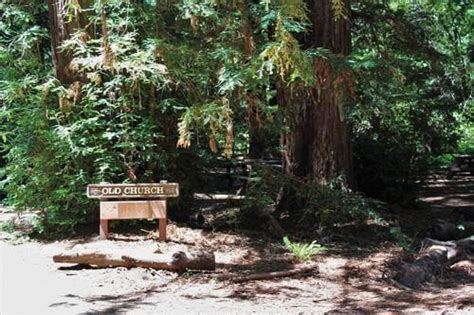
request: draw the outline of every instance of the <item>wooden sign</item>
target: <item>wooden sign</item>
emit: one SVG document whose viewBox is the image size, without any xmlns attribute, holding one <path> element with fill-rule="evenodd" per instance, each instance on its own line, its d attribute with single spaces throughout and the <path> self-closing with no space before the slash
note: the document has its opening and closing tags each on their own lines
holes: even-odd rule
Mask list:
<svg viewBox="0 0 474 315">
<path fill-rule="evenodd" d="M 175 197 L 179 197 L 179 185 L 176 183 L 169 183 L 164 180 L 159 183 L 129 184 L 92 184 L 87 186 L 87 197 L 100 199 L 100 225 L 99 230 L 101 238 L 105 239 L 109 233 L 109 220 L 126 219 L 159 219 L 159 225 L 158 229 L 160 242 L 166 240 L 167 215 L 166 198 Z M 110 201 L 110 199 L 123 199 L 121 200 L 114 200 Z M 134 198 L 136 200 L 126 200 Z"/>
<path fill-rule="evenodd" d="M 133 184 L 92 184 L 87 186 L 87 195 L 89 198 L 108 199 L 119 199 L 136 198 L 145 199 L 162 198 L 179 197 L 179 185 L 175 183 L 159 182 L 161 183 Z"/>
</svg>

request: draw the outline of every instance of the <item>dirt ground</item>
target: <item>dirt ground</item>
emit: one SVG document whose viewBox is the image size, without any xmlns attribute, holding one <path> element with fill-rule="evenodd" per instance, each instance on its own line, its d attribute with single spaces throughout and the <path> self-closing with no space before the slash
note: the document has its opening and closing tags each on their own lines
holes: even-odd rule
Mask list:
<svg viewBox="0 0 474 315">
<path fill-rule="evenodd" d="M 168 243 L 161 243 L 147 233 L 130 235 L 116 234 L 113 240 L 100 240 L 96 237 L 50 242 L 41 242 L 27 239 L 19 234 L 0 233 L 0 314 L 85 314 L 100 313 L 109 314 L 120 313 L 141 314 L 170 313 L 174 314 L 195 313 L 256 313 L 260 314 L 289 313 L 334 313 L 358 311 L 363 312 L 413 312 L 432 313 L 450 312 L 474 314 L 474 263 L 468 261 L 460 262 L 438 277 L 418 290 L 406 289 L 393 282 L 390 276 L 399 268 L 401 258 L 407 255 L 393 243 L 381 242 L 375 246 L 328 244 L 329 250 L 314 259 L 320 269 L 316 272 L 300 277 L 248 282 L 238 284 L 219 279 L 224 274 L 248 274 L 267 271 L 286 270 L 294 267 L 295 261 L 278 241 L 268 239 L 258 234 L 208 232 L 170 224 L 168 228 Z M 114 249 L 118 251 L 139 250 L 148 253 L 157 251 L 167 253 L 188 249 L 200 249 L 216 252 L 217 272 L 176 274 L 172 272 L 135 268 L 85 268 L 80 266 L 55 264 L 52 259 L 53 254 L 84 247 L 95 249 Z M 421 201 L 427 203 L 430 214 L 451 214 L 451 207 L 472 207 L 474 203 L 473 176 L 450 181 L 435 176 L 428 181 L 423 191 Z M 406 215 L 413 221 L 428 217 L 420 212 L 407 211 Z M 6 209 L 0 209 L 0 220 L 10 220 L 13 214 Z"/>
</svg>

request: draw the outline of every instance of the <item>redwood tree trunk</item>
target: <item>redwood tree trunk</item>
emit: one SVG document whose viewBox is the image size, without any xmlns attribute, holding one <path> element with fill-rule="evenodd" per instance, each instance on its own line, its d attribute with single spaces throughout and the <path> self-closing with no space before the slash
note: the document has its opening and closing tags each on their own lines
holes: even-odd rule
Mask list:
<svg viewBox="0 0 474 315">
<path fill-rule="evenodd" d="M 67 0 L 48 0 L 48 10 L 51 40 L 52 58 L 56 77 L 62 84 L 68 84 L 78 80 L 78 76 L 73 69 L 70 64 L 72 60 L 73 56 L 72 52 L 61 49 L 61 45 L 67 40 L 71 38 L 71 36 L 76 30 L 81 29 L 85 30 L 88 37 L 92 31 L 90 26 L 88 26 L 87 17 L 83 10 L 91 5 L 92 0 L 79 0 L 78 2 L 81 9 L 78 9 L 73 12 L 68 12 L 68 8 L 66 5 Z"/>
<path fill-rule="evenodd" d="M 312 88 L 301 86 L 294 86 L 290 88 L 279 88 L 279 103 L 287 110 L 289 131 L 281 137 L 284 148 L 283 160 L 285 173 L 324 185 L 337 176 L 342 176 L 344 186 L 352 185 L 352 159 L 350 146 L 349 129 L 343 113 L 341 91 L 336 89 L 333 83 L 335 75 L 330 64 L 322 60 L 316 60 L 314 65 L 318 81 L 317 87 Z M 312 27 L 306 36 L 301 40 L 301 44 L 307 48 L 323 47 L 337 54 L 345 56 L 350 53 L 351 43 L 349 18 L 335 18 L 331 8 L 331 0 L 314 0 L 307 1 Z M 346 11 L 350 12 L 350 0 L 344 0 Z"/>
</svg>

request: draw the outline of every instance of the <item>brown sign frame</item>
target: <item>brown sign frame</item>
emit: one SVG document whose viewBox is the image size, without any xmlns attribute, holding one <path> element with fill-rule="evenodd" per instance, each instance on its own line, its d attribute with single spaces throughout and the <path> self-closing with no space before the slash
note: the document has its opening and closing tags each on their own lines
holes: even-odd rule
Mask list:
<svg viewBox="0 0 474 315">
<path fill-rule="evenodd" d="M 178 183 L 165 183 L 161 182 L 159 183 L 127 184 L 91 184 L 87 186 L 87 194 L 88 198 L 105 199 L 153 199 L 166 198 L 179 197 L 179 187 Z"/>
</svg>

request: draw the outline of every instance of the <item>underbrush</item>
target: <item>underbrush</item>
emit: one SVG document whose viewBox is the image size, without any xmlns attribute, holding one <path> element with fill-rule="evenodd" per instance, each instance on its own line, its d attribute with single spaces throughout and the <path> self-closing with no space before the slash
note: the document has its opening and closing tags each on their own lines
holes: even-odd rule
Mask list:
<svg viewBox="0 0 474 315">
<path fill-rule="evenodd" d="M 337 179 L 328 186 L 322 186 L 285 175 L 266 166 L 256 165 L 251 175 L 247 191 L 247 198 L 241 212 L 241 221 L 250 225 L 255 225 L 260 217 L 270 214 L 280 221 L 287 221 L 299 228 L 308 228 L 322 232 L 330 232 L 341 225 L 350 223 L 361 224 L 371 221 L 381 225 L 384 221 L 380 213 L 384 206 L 382 202 L 366 197 L 358 193 L 339 188 Z"/>
</svg>

